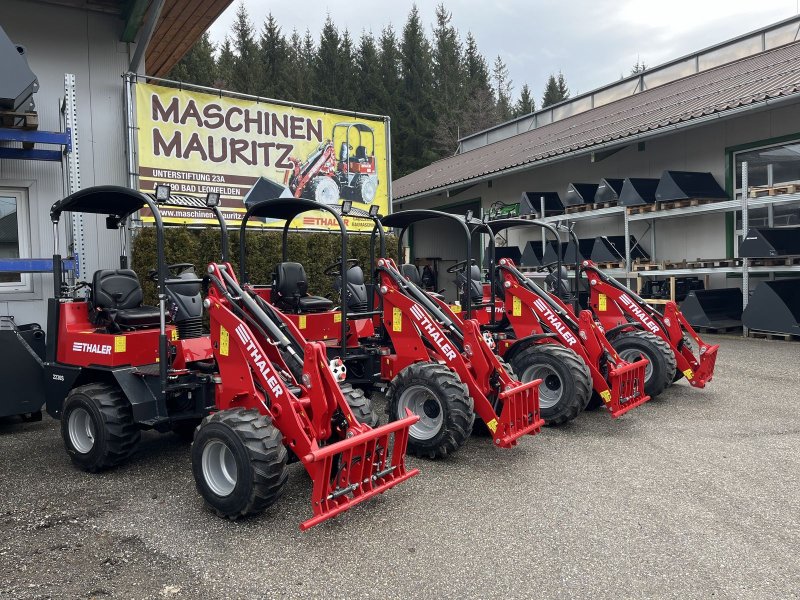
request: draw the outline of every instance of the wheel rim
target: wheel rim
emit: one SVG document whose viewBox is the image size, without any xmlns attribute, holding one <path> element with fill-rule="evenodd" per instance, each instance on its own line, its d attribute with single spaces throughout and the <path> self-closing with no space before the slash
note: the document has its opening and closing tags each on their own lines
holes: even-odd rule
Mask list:
<svg viewBox="0 0 800 600">
<path fill-rule="evenodd" d="M 633 348 L 625 349 L 618 352 L 619 356 L 626 362 L 630 363 L 637 362 L 644 353 L 640 350 Z M 649 357 L 645 356 L 649 360 L 645 368 L 645 382 L 649 382 L 653 373 L 653 368 L 652 361 Z"/>
<path fill-rule="evenodd" d="M 444 417 L 443 408 L 439 399 L 431 389 L 423 385 L 413 385 L 404 390 L 401 394 L 398 403 L 398 418 L 405 418 L 407 409 L 420 417 L 419 421 L 410 427 L 410 434 L 414 439 L 427 440 L 433 438 L 441 429 Z"/>
<path fill-rule="evenodd" d="M 86 454 L 90 452 L 94 446 L 95 442 L 95 433 L 93 420 L 89 412 L 83 408 L 77 408 L 70 413 L 68 423 L 68 432 L 71 444 L 80 454 Z"/>
<path fill-rule="evenodd" d="M 228 446 L 220 440 L 212 440 L 204 447 L 202 457 L 202 469 L 204 478 L 211 491 L 218 496 L 224 497 L 230 495 L 236 487 L 238 476 L 235 458 Z"/>
<path fill-rule="evenodd" d="M 377 185 L 376 181 L 370 178 L 363 179 L 361 186 L 361 191 L 362 201 L 367 204 L 371 203 L 374 199 L 377 191 Z"/>
<path fill-rule="evenodd" d="M 542 383 L 539 387 L 539 400 L 540 408 L 545 409 L 551 408 L 556 405 L 561 401 L 564 390 L 563 381 L 555 369 L 547 365 L 542 364 L 540 365 L 534 365 L 526 369 L 523 374 L 523 382 L 532 381 L 536 379 L 542 379 Z"/>
</svg>

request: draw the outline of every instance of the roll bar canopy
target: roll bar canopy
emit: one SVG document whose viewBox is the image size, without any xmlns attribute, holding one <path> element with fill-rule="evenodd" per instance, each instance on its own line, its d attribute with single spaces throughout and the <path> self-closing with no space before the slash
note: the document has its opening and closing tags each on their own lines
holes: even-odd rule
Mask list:
<svg viewBox="0 0 800 600">
<path fill-rule="evenodd" d="M 52 223 L 58 223 L 63 212 L 77 212 L 109 215 L 114 216 L 121 221 L 142 208 L 149 207 L 155 215 L 159 212 L 155 207 L 155 201 L 153 197 L 132 189 L 119 186 L 103 185 L 83 189 L 54 203 L 51 208 L 50 213 Z"/>
</svg>

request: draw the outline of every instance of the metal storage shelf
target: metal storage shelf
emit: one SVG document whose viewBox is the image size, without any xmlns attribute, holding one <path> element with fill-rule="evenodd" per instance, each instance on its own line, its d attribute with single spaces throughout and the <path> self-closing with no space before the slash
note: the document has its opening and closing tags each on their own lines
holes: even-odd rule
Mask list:
<svg viewBox="0 0 800 600">
<path fill-rule="evenodd" d="M 700 214 L 733 212 L 742 210 L 742 200 L 729 200 L 724 201 L 687 207 L 656 211 L 627 216 L 627 221 L 635 221 L 668 218 L 678 218 Z M 748 209 L 757 208 L 779 204 L 800 203 L 800 193 L 748 198 Z"/>
<path fill-rule="evenodd" d="M 621 206 L 616 206 L 581 212 L 568 213 L 537 219 L 546 223 L 557 223 L 565 221 L 579 221 L 594 218 L 609 217 L 625 213 L 625 207 Z"/>
</svg>

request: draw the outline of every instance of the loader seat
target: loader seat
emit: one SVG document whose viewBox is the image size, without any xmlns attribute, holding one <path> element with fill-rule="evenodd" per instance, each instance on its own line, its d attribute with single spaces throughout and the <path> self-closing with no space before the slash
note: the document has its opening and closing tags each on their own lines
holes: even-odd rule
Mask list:
<svg viewBox="0 0 800 600">
<path fill-rule="evenodd" d="M 366 311 L 368 307 L 368 295 L 362 268 L 358 265 L 354 265 L 347 270 L 347 281 L 346 290 L 344 295 L 348 309 L 359 312 Z M 341 276 L 338 276 L 334 282 L 334 288 L 341 293 L 342 287 L 342 283 Z"/>
<path fill-rule="evenodd" d="M 133 270 L 125 269 L 96 271 L 93 277 L 91 302 L 97 324 L 106 326 L 109 331 L 113 333 L 118 331 L 152 327 L 158 326 L 160 322 L 159 309 L 153 306 L 142 306 L 143 292 L 137 275 Z"/>
<path fill-rule="evenodd" d="M 355 155 L 354 157 L 357 161 L 362 162 L 367 162 L 368 158 L 367 154 L 366 147 L 361 145 L 356 147 L 355 151 Z"/>
<path fill-rule="evenodd" d="M 411 263 L 406 263 L 401 265 L 400 270 L 402 275 L 408 280 L 413 283 L 422 290 L 426 289 L 422 282 L 422 278 L 419 270 L 417 266 Z M 433 291 L 426 291 L 429 295 L 440 300 L 444 300 L 444 296 L 440 293 Z"/>
<path fill-rule="evenodd" d="M 283 262 L 276 266 L 272 292 L 272 300 L 279 308 L 295 312 L 322 312 L 333 309 L 333 301 L 323 297 L 312 296 L 307 293 L 308 286 L 306 273 L 302 264 L 294 262 Z"/>
<path fill-rule="evenodd" d="M 479 266 L 472 264 L 469 270 L 469 291 L 471 303 L 481 302 L 483 298 L 483 291 L 481 271 Z M 466 270 L 458 273 L 456 280 L 457 287 L 462 291 L 462 303 L 465 303 L 464 290 L 467 288 L 466 283 Z"/>
</svg>

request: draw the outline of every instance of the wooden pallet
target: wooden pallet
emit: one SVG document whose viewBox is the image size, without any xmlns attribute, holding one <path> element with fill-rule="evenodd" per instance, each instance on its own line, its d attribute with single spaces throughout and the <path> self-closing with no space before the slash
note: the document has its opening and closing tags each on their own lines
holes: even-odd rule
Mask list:
<svg viewBox="0 0 800 600">
<path fill-rule="evenodd" d="M 565 210 L 566 214 L 586 212 L 617 206 L 617 201 L 608 201 L 610 202 L 596 203 L 591 203 L 569 206 Z"/>
<path fill-rule="evenodd" d="M 800 188 L 797 184 L 784 184 L 786 185 L 772 186 L 754 186 L 749 188 L 749 197 L 753 198 L 767 196 L 773 196 L 783 194 L 792 194 L 797 192 Z"/>
<path fill-rule="evenodd" d="M 0 110 L 0 126 L 7 128 L 11 128 L 29 130 L 34 130 L 38 129 L 38 113 L 34 112 L 25 112 L 5 110 Z"/>
<path fill-rule="evenodd" d="M 625 268 L 625 262 L 600 262 L 595 265 L 600 268 L 605 270 L 612 269 L 620 269 Z"/>
<path fill-rule="evenodd" d="M 660 262 L 653 262 L 645 263 L 636 263 L 632 264 L 632 271 L 637 272 L 643 272 L 660 270 L 664 270 L 664 264 Z"/>
<path fill-rule="evenodd" d="M 703 205 L 722 201 L 717 198 L 693 198 L 662 202 L 657 202 L 650 204 L 628 207 L 628 215 L 634 215 L 657 212 L 664 210 L 668 210 Z"/>
<path fill-rule="evenodd" d="M 754 258 L 749 260 L 749 265 L 759 267 L 768 267 L 795 266 L 800 265 L 800 256 L 785 256 L 782 257 Z"/>
<path fill-rule="evenodd" d="M 750 329 L 752 330 L 748 330 L 748 336 L 755 339 L 761 339 L 785 341 L 797 342 L 800 341 L 800 335 L 788 334 L 784 333 L 768 332 L 759 331 Z"/>
</svg>

